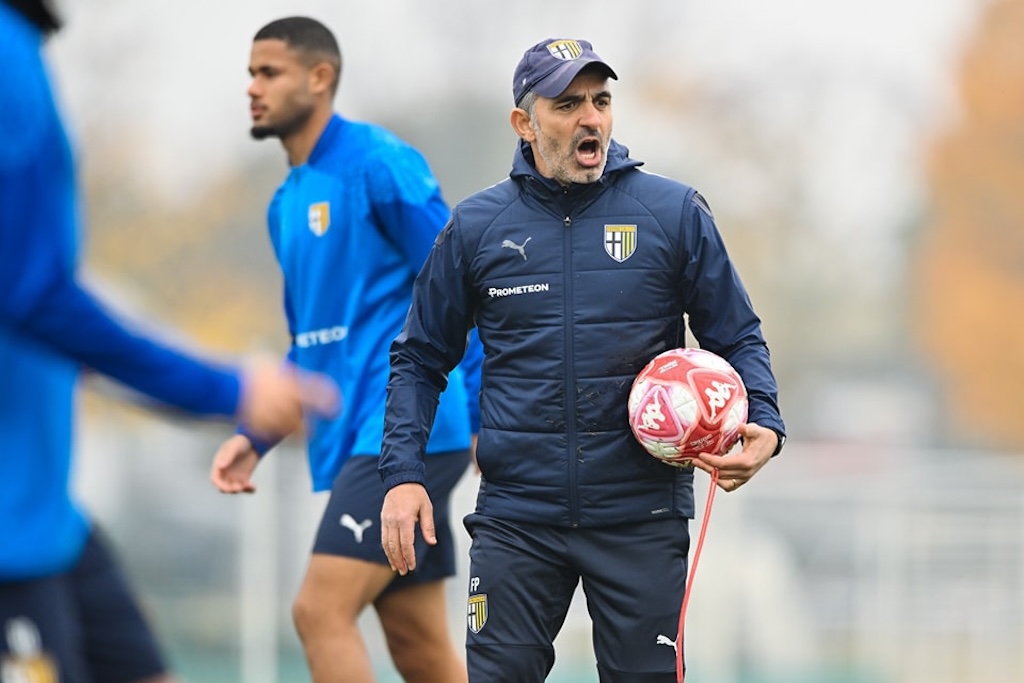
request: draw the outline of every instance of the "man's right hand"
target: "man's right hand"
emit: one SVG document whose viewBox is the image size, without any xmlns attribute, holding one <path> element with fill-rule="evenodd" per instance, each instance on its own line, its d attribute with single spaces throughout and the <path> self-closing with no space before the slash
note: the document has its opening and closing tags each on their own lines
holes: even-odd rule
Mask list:
<svg viewBox="0 0 1024 683">
<path fill-rule="evenodd" d="M 419 523 L 424 538 L 429 545 L 437 544 L 432 505 L 426 490 L 420 483 L 405 483 L 394 487 L 387 492 L 381 509 L 381 543 L 392 569 L 403 576 L 416 568 L 416 560 L 414 544 L 416 523 Z"/>
</svg>

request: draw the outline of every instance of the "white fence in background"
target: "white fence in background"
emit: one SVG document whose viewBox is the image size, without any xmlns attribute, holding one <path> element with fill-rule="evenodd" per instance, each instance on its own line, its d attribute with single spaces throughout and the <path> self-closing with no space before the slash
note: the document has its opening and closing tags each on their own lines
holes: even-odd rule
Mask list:
<svg viewBox="0 0 1024 683">
<path fill-rule="evenodd" d="M 1024 456 L 879 448 L 846 444 L 801 444 L 797 438 L 747 486 L 732 494 L 717 492 L 687 620 L 686 645 L 692 680 L 722 683 L 839 683 L 1017 683 L 1024 680 Z M 184 674 L 204 683 L 216 679 L 193 668 L 198 661 L 220 660 L 221 681 L 307 681 L 290 621 L 290 609 L 325 497 L 310 495 L 305 460 L 295 445 L 284 445 L 257 474 L 258 495 L 243 500 L 214 493 L 206 478 L 212 450 L 225 434 L 221 428 L 162 424 L 145 418 L 113 423 L 91 419 L 82 431 L 79 482 L 81 493 L 111 533 Z M 549 682 L 574 683 L 596 681 L 584 597 L 580 592 L 557 644 L 557 660 Z M 450 586 L 450 625 L 457 639 L 463 635 L 468 538 L 460 526 L 462 573 Z M 397 681 L 374 618 L 365 618 L 369 646 L 380 665 L 380 683 Z M 472 509 L 476 479 L 467 473 L 453 501 L 458 516 Z M 698 471 L 696 489 L 701 513 L 708 479 Z M 700 518 L 690 527 L 695 541 Z"/>
</svg>

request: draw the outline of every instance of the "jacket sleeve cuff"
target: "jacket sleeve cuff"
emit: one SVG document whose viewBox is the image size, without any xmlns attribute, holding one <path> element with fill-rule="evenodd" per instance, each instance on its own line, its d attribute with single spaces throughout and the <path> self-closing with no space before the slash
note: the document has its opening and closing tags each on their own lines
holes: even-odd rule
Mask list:
<svg viewBox="0 0 1024 683">
<path fill-rule="evenodd" d="M 426 486 L 425 467 L 422 462 L 417 462 L 406 465 L 389 467 L 381 469 L 381 477 L 385 490 L 389 490 L 401 484 L 410 483 L 417 483 Z"/>
</svg>

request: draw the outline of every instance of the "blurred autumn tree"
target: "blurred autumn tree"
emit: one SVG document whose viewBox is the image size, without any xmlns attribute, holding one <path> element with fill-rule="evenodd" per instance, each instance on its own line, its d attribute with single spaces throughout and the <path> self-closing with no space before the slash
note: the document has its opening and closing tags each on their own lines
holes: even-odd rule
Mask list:
<svg viewBox="0 0 1024 683">
<path fill-rule="evenodd" d="M 923 345 L 944 382 L 951 439 L 969 444 L 1017 448 L 1020 442 L 1014 438 L 1024 415 L 1019 389 L 1024 383 L 1024 318 L 1021 314 L 1024 297 L 1024 0 L 995 0 L 987 11 L 963 59 L 959 80 L 962 117 L 933 146 L 929 171 L 933 215 L 922 236 L 916 256 L 916 306 L 912 307 Z"/>
<path fill-rule="evenodd" d="M 187 201 L 169 202 L 147 185 L 147 179 L 127 177 L 112 145 L 104 145 L 104 158 L 87 176 L 88 263 L 130 310 L 122 311 L 136 320 L 151 316 L 153 325 L 184 334 L 194 343 L 222 353 L 237 354 L 257 350 L 284 351 L 288 343 L 281 303 L 281 277 L 266 234 L 265 207 L 284 168 L 248 169 L 210 185 Z"/>
</svg>

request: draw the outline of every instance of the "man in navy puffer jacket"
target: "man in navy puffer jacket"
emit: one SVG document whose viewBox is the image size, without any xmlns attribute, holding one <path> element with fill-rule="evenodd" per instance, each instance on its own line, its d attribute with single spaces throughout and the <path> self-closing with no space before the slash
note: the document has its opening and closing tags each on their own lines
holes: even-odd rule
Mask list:
<svg viewBox="0 0 1024 683">
<path fill-rule="evenodd" d="M 696 466 L 707 471 L 718 469 L 722 488 L 730 492 L 747 481 L 781 448 L 785 429 L 777 405 L 777 389 L 760 323 L 727 252 L 706 201 L 691 187 L 644 171 L 611 136 L 612 110 L 609 80 L 618 78 L 585 41 L 549 39 L 527 49 L 514 74 L 512 126 L 521 139 L 510 178 L 458 204 L 418 278 L 405 328 L 394 344 L 380 472 L 388 492 L 382 511 L 382 540 L 393 568 L 402 573 L 415 569 L 412 540 L 417 522 L 428 539 L 434 534 L 430 503 L 424 488 L 423 453 L 439 392 L 464 351 L 468 329 L 476 325 L 485 351 L 477 457 L 482 477 L 475 512 L 464 520 L 472 538 L 466 644 L 470 681 L 542 681 L 555 661 L 552 645 L 581 579 L 594 625 L 594 642 L 600 681 L 675 681 L 674 639 L 685 586 L 689 540 L 687 521 L 694 516 L 692 470 L 666 466 L 645 453 L 629 431 L 626 400 L 634 377 L 659 352 L 686 345 L 686 319 L 698 345 L 727 359 L 741 375 L 749 393 L 749 422 L 742 427 L 743 450 L 725 457 L 702 455 Z"/>
</svg>

